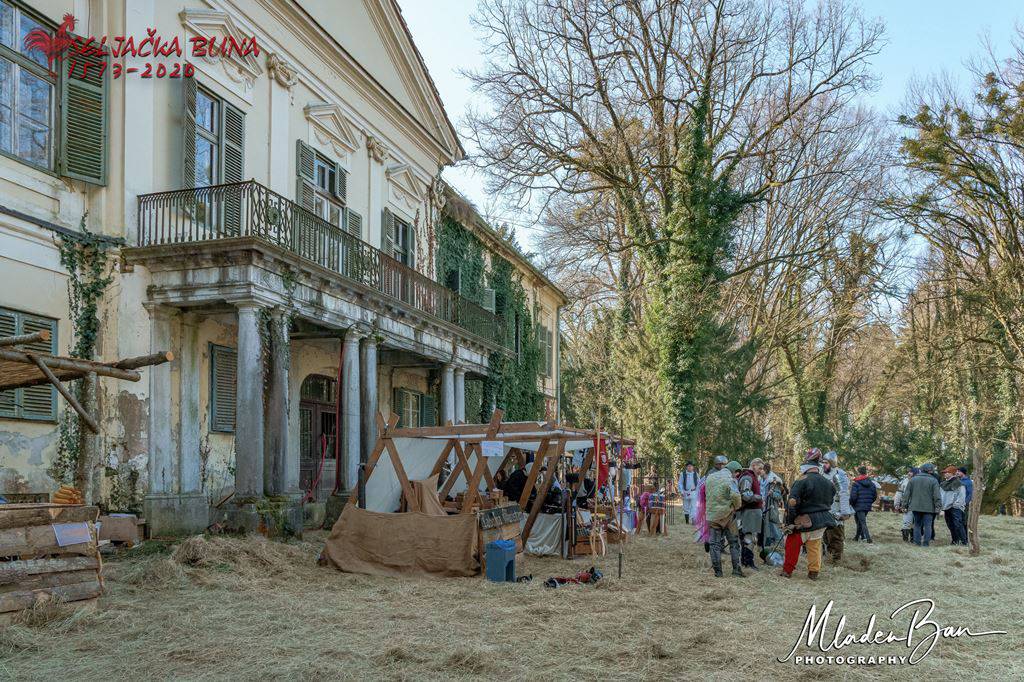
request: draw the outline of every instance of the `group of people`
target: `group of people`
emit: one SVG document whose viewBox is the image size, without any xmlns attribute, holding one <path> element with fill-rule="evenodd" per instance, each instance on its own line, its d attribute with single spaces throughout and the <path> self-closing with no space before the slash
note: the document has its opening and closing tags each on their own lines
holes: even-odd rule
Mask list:
<svg viewBox="0 0 1024 682">
<path fill-rule="evenodd" d="M 716 576 L 723 577 L 722 554 L 728 545 L 734 576 L 745 577 L 743 568 L 758 569 L 753 548 L 758 547 L 764 564 L 779 563 L 775 550 L 785 537 L 780 576 L 791 578 L 802 552 L 807 554 L 808 578 L 817 580 L 824 555 L 834 564 L 843 558 L 846 522 L 853 517 L 856 527 L 853 540 L 873 543 L 867 518 L 879 495 L 879 486 L 862 465 L 852 479 L 840 466 L 835 450 L 822 454 L 818 448 L 810 448 L 800 469 L 800 476 L 788 491 L 783 480 L 761 458 L 756 458 L 746 467 L 721 455 L 714 458 L 712 471 L 702 479 L 690 461 L 677 482 L 687 522 L 697 525 L 697 539 L 704 542 Z M 903 516 L 903 539 L 926 547 L 934 536 L 934 517 L 943 512 L 954 544 L 968 544 L 965 509 L 972 496 L 971 484 L 964 468 L 946 467 L 940 480 L 931 463 L 907 472 L 894 501 Z"/>
<path fill-rule="evenodd" d="M 951 545 L 969 545 L 967 526 L 967 508 L 973 496 L 973 483 L 967 473 L 966 467 L 947 466 L 939 475 L 932 463 L 926 463 L 919 467 L 910 467 L 900 482 L 894 501 L 895 509 L 903 513 L 902 532 L 903 541 L 927 547 L 935 537 L 934 521 L 939 514 L 943 515 L 951 536 Z"/>
</svg>

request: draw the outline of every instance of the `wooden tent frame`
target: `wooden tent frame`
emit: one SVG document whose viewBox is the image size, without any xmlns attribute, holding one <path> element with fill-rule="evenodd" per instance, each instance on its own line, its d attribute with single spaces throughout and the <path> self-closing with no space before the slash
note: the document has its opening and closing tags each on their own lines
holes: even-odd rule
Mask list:
<svg viewBox="0 0 1024 682">
<path fill-rule="evenodd" d="M 522 509 L 535 491 L 538 502 L 545 499 L 551 487 L 557 465 L 570 441 L 587 440 L 594 442 L 599 438 L 606 441 L 616 436 L 595 431 L 564 426 L 551 422 L 503 422 L 504 411 L 496 408 L 488 424 L 465 424 L 430 427 L 396 428 L 399 417 L 393 413 L 386 423 L 381 413 L 377 415 L 378 439 L 360 473 L 360 485 L 363 490 L 385 450 L 392 463 L 405 500 L 413 499 L 414 493 L 394 442 L 395 438 L 447 437 L 447 441 L 436 460 L 429 476 L 439 475 L 453 451 L 457 459 L 456 466 L 438 492 L 439 501 L 443 502 L 460 476 L 466 480 L 467 489 L 457 513 L 471 514 L 476 499 L 481 496 L 480 483 L 485 480 L 489 490 L 494 487 L 494 480 L 479 444 L 485 440 L 500 440 L 512 446 L 498 467 L 499 472 L 516 456 L 522 466 L 526 465 L 514 443 L 540 442 L 522 494 L 517 502 Z M 521 539 L 525 546 L 543 504 L 536 502 L 529 513 L 521 534 Z M 584 460 L 583 470 L 587 472 L 596 459 L 593 446 Z M 358 507 L 359 494 L 355 491 L 349 498 L 347 505 Z M 545 465 L 551 473 L 538 485 L 540 471 Z M 577 493 L 582 477 L 572 486 L 572 495 Z M 471 466 L 469 459 L 472 454 L 476 456 L 476 464 Z"/>
<path fill-rule="evenodd" d="M 173 353 L 166 351 L 107 363 L 43 354 L 21 348 L 24 344 L 51 341 L 51 334 L 47 329 L 34 333 L 0 338 L 0 391 L 34 386 L 49 383 L 55 388 L 75 411 L 92 433 L 99 433 L 100 429 L 98 423 L 84 408 L 63 382 L 80 379 L 92 374 L 136 382 L 141 381 L 141 374 L 136 370 L 143 367 L 159 365 L 173 360 Z"/>
</svg>

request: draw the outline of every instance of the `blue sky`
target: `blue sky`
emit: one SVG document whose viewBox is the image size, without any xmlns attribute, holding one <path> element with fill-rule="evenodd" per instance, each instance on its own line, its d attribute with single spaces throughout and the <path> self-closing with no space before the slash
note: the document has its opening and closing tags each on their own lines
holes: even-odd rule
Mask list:
<svg viewBox="0 0 1024 682">
<path fill-rule="evenodd" d="M 944 72 L 963 83 L 967 81 L 964 63 L 979 53 L 981 36 L 990 35 L 998 54 L 1005 55 L 1018 22 L 1024 22 L 1024 2 L 1007 0 L 861 0 L 860 4 L 866 15 L 880 17 L 886 25 L 886 45 L 873 64 L 881 80 L 878 90 L 867 99 L 868 104 L 890 114 L 900 108 L 908 85 L 912 80 Z M 457 126 L 473 97 L 468 82 L 456 72 L 461 68 L 472 68 L 482 63 L 477 35 L 470 23 L 470 17 L 476 9 L 477 0 L 399 0 L 403 13 L 444 101 L 448 113 Z M 516 226 L 519 239 L 527 245 L 532 241 L 529 226 L 520 218 L 503 212 L 499 203 L 483 191 L 483 179 L 463 168 L 445 170 L 445 177 L 488 214 L 498 215 Z"/>
</svg>

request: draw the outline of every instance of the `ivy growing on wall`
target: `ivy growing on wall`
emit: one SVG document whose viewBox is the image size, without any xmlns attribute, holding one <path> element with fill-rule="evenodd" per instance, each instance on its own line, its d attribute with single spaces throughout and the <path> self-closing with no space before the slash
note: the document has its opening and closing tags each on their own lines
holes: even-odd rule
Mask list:
<svg viewBox="0 0 1024 682">
<path fill-rule="evenodd" d="M 89 360 L 94 359 L 100 326 L 98 311 L 104 293 L 114 279 L 108 261 L 109 243 L 86 229 L 87 213 L 81 217 L 79 232 L 73 235 L 61 234 L 57 244 L 61 263 L 68 274 L 68 296 L 72 338 L 71 357 Z M 57 456 L 47 472 L 56 481 L 74 484 L 83 489 L 86 475 L 84 456 L 84 440 L 86 432 L 77 414 L 70 410 L 65 410 L 60 421 Z M 87 380 L 74 381 L 71 388 L 77 399 L 87 410 L 92 408 L 94 401 Z"/>
<path fill-rule="evenodd" d="M 491 268 L 487 270 L 484 244 L 459 222 L 447 215 L 442 217 L 439 227 L 436 270 L 440 283 L 448 285 L 455 281 L 453 274 L 457 271 L 461 294 L 472 301 L 481 302 L 484 288 L 495 289 L 496 314 L 504 321 L 508 352 L 491 353 L 489 376 L 482 382 L 467 382 L 467 417 L 479 416 L 481 422 L 489 421 L 492 403 L 504 409 L 506 421 L 540 420 L 544 414 L 544 401 L 537 385 L 542 360 L 531 313 L 528 307 L 526 293 L 520 282 L 518 272 L 509 261 L 495 254 L 491 254 Z"/>
</svg>

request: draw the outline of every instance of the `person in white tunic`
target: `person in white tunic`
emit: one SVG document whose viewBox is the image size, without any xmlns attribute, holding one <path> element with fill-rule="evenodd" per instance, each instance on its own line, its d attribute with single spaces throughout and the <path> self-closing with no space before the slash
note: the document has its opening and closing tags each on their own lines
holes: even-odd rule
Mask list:
<svg viewBox="0 0 1024 682">
<path fill-rule="evenodd" d="M 682 499 L 684 513 L 686 521 L 689 524 L 694 522 L 697 503 L 697 491 L 700 480 L 699 472 L 697 472 L 692 461 L 687 463 L 684 471 L 680 473 L 677 487 Z"/>
</svg>

